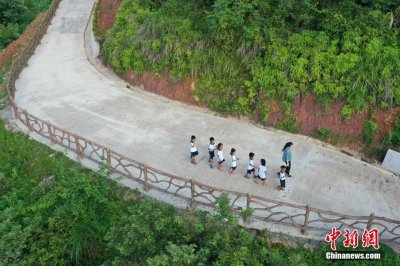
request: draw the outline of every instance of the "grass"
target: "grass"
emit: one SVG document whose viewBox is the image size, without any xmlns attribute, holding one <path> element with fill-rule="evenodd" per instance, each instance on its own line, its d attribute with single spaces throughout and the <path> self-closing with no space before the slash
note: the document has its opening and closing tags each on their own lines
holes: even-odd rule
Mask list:
<svg viewBox="0 0 400 266">
<path fill-rule="evenodd" d="M 335 145 L 339 145 L 354 142 L 354 137 L 348 137 L 335 134 L 329 129 L 325 128 L 318 128 L 315 132 L 313 136 L 314 137 L 321 140 L 329 143 Z"/>
<path fill-rule="evenodd" d="M 6 103 L 5 99 L 7 96 L 7 92 L 6 85 L 7 87 L 7 82 L 6 78 L 11 66 L 12 61 L 10 59 L 1 70 L 0 68 L 0 111 L 4 109 L 6 107 Z"/>
<path fill-rule="evenodd" d="M 8 60 L 10 61 L 7 61 L 5 65 L 4 65 L 2 69 L 0 69 L 0 87 L 4 87 L 7 85 L 7 81 L 6 78 L 8 73 L 10 69 L 12 64 L 12 60 Z"/>
</svg>

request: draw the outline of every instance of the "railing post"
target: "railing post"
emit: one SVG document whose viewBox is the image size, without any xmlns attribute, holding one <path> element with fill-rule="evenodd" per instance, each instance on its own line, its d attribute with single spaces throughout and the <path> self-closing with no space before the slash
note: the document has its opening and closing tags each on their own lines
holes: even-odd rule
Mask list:
<svg viewBox="0 0 400 266">
<path fill-rule="evenodd" d="M 375 214 L 371 213 L 369 218 L 368 221 L 366 229 L 369 230 L 371 230 L 371 227 L 374 219 L 374 215 Z"/>
<path fill-rule="evenodd" d="M 107 166 L 110 174 L 112 172 L 112 168 L 111 155 L 111 150 L 112 149 L 108 148 L 106 150 L 107 162 Z"/>
<path fill-rule="evenodd" d="M 52 129 L 51 124 L 50 126 L 50 122 L 47 121 L 45 122 L 48 129 L 49 135 L 51 142 L 52 145 L 56 144 L 55 143 L 54 135 Z"/>
<path fill-rule="evenodd" d="M 303 234 L 307 234 L 307 230 L 306 228 L 308 225 L 309 216 L 310 208 L 309 210 L 309 205 L 306 205 L 306 210 L 304 224 L 303 229 L 301 229 L 301 233 Z"/>
<path fill-rule="evenodd" d="M 33 130 L 31 125 L 30 124 L 30 123 L 27 111 L 26 110 L 22 111 L 24 112 L 25 120 L 26 124 L 28 128 L 30 134 Z"/>
<path fill-rule="evenodd" d="M 191 202 L 190 207 L 193 209 L 195 205 L 195 179 L 191 179 Z"/>
<path fill-rule="evenodd" d="M 144 181 L 144 189 L 145 191 L 149 191 L 150 187 L 149 189 L 148 180 L 148 168 L 147 164 L 145 164 L 143 165 Z"/>
<path fill-rule="evenodd" d="M 74 135 L 76 147 L 76 152 L 79 160 L 80 159 L 82 158 L 82 153 L 79 141 L 79 137 L 76 135 Z"/>
<path fill-rule="evenodd" d="M 19 116 L 18 109 L 13 99 L 12 98 L 10 98 L 10 104 L 13 110 L 16 120 L 19 120 Z M 11 95 L 10 95 L 10 97 L 13 97 Z"/>
<path fill-rule="evenodd" d="M 15 105 L 15 115 L 16 119 L 21 121 L 21 117 L 19 112 L 19 108 Z"/>
<path fill-rule="evenodd" d="M 251 195 L 248 193 L 247 192 L 246 199 L 246 210 L 249 209 L 250 209 L 251 203 Z M 249 220 L 249 217 L 247 216 L 244 217 L 244 221 L 246 224 Z"/>
</svg>

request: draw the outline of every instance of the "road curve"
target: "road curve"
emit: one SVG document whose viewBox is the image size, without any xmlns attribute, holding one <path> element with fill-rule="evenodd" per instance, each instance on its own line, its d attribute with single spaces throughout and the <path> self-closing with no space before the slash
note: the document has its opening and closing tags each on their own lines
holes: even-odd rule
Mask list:
<svg viewBox="0 0 400 266">
<path fill-rule="evenodd" d="M 212 186 L 254 194 L 281 201 L 304 205 L 308 204 L 313 207 L 353 215 L 368 215 L 372 212 L 376 215 L 400 220 L 400 179 L 395 175 L 331 149 L 322 146 L 312 139 L 275 130 L 266 130 L 245 121 L 218 117 L 212 113 L 175 102 L 144 92 L 139 88 L 127 89 L 124 82 L 113 77 L 99 65 L 85 52 L 84 37 L 85 28 L 89 20 L 94 0 L 63 0 L 46 34 L 16 84 L 17 90 L 15 100 L 18 105 L 30 113 L 70 131 L 97 142 L 131 158 L 173 174 L 188 178 L 194 178 Z M 207 166 L 207 145 L 209 136 L 214 136 L 217 142 L 224 142 L 226 158 L 231 147 L 235 147 L 240 158 L 236 175 L 230 177 L 226 171 L 222 173 Z M 242 177 L 246 168 L 247 154 L 251 151 L 256 154 L 256 160 L 266 158 L 268 167 L 268 175 L 271 179 L 266 188 Z M 278 181 L 276 173 L 281 163 L 281 148 L 286 141 L 293 141 L 293 178 L 287 178 L 287 189 L 284 193 L 277 190 Z M 189 136 L 197 135 L 201 161 L 196 167 L 189 163 Z"/>
</svg>

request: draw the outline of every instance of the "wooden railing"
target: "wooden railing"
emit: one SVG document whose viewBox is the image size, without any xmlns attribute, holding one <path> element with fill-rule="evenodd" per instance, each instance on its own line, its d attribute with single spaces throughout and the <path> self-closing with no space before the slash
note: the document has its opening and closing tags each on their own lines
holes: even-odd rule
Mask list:
<svg viewBox="0 0 400 266">
<path fill-rule="evenodd" d="M 207 185 L 193 179 L 187 179 L 170 174 L 129 158 L 110 149 L 78 135 L 65 130 L 39 118 L 18 107 L 13 99 L 15 94 L 15 82 L 24 67 L 45 33 L 52 19 L 61 0 L 55 0 L 53 4 L 27 46 L 14 60 L 8 78 L 7 86 L 10 104 L 13 110 L 16 119 L 26 126 L 28 130 L 50 140 L 52 144 L 59 145 L 76 153 L 78 157 L 88 159 L 97 163 L 105 163 L 109 169 L 111 173 L 115 173 L 130 179 L 142 185 L 144 190 L 156 190 L 182 200 L 187 207 L 198 207 L 210 210 L 216 207 L 218 198 L 225 193 L 229 196 L 231 207 L 234 213 L 244 216 L 246 225 L 252 227 L 267 227 L 273 224 L 280 225 L 280 231 L 319 237 L 329 233 L 331 228 L 361 230 L 375 228 L 380 229 L 380 239 L 391 245 L 400 247 L 400 221 L 372 215 L 364 216 L 352 216 L 305 206 L 281 202 L 258 196 L 218 188 Z M 248 218 L 243 211 L 250 208 L 254 210 Z"/>
</svg>

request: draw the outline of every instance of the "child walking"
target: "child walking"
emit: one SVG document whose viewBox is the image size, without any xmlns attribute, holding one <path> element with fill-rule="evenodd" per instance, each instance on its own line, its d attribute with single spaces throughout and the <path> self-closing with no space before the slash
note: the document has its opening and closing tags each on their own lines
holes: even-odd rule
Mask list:
<svg viewBox="0 0 400 266">
<path fill-rule="evenodd" d="M 259 167 L 258 175 L 258 179 L 255 180 L 256 183 L 262 183 L 264 186 L 267 185 L 266 180 L 266 173 L 267 169 L 266 165 L 266 161 L 265 159 L 261 159 L 261 165 Z"/>
<path fill-rule="evenodd" d="M 216 147 L 214 139 L 214 137 L 210 137 L 210 143 L 208 147 L 209 154 L 209 158 L 210 168 L 213 168 L 215 152 Z"/>
<path fill-rule="evenodd" d="M 196 165 L 197 164 L 196 159 L 197 154 L 198 156 L 198 151 L 195 141 L 196 141 L 196 137 L 194 136 L 195 135 L 191 136 L 190 148 L 191 158 L 190 156 L 191 160 L 191 163 Z"/>
<path fill-rule="evenodd" d="M 217 150 L 218 150 L 217 154 L 218 160 L 218 168 L 216 168 L 220 171 L 223 171 L 222 166 L 222 165 L 224 162 L 225 161 L 223 151 L 223 144 L 221 143 L 220 142 L 217 146 Z"/>
<path fill-rule="evenodd" d="M 228 171 L 232 175 L 236 169 L 237 167 L 237 162 L 239 159 L 240 158 L 236 157 L 235 152 L 236 154 L 236 149 L 234 148 L 232 148 L 230 153 L 231 157 L 231 166 Z"/>
<path fill-rule="evenodd" d="M 283 190 L 284 192 L 285 188 L 285 178 L 287 174 L 287 168 L 284 164 L 283 166 L 282 164 L 281 169 L 279 173 L 280 185 L 279 187 L 278 185 L 278 188 L 279 190 Z"/>
<path fill-rule="evenodd" d="M 255 178 L 256 177 L 255 172 L 254 160 L 254 156 L 255 156 L 253 152 L 250 152 L 249 155 L 249 159 L 247 167 L 247 171 L 244 177 L 249 178 L 249 174 L 253 173 L 253 177 Z"/>
</svg>

